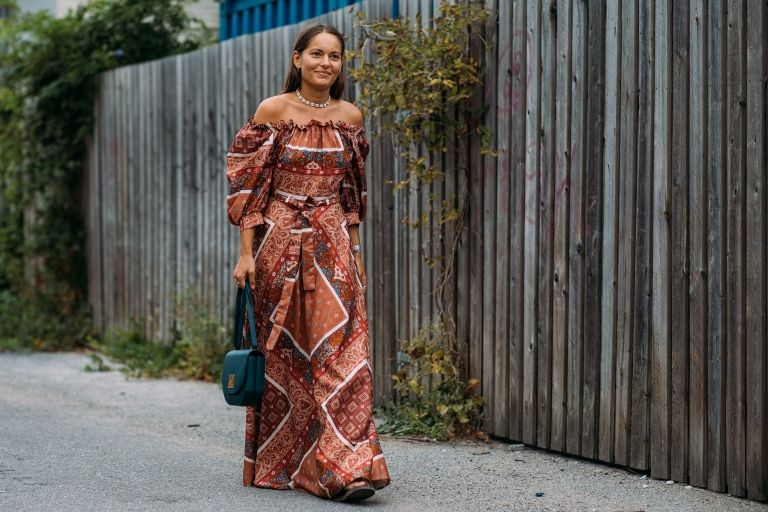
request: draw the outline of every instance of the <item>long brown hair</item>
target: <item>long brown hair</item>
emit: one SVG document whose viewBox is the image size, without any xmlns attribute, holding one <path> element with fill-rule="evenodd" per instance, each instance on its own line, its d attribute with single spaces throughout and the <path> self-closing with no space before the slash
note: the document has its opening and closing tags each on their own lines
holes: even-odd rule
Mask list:
<svg viewBox="0 0 768 512">
<path fill-rule="evenodd" d="M 330 89 L 330 96 L 335 99 L 340 99 L 344 93 L 345 87 L 345 68 L 344 63 L 345 45 L 343 36 L 335 27 L 325 24 L 317 24 L 309 27 L 302 31 L 298 36 L 294 45 L 284 85 L 283 93 L 295 92 L 299 87 L 301 83 L 301 76 L 300 72 L 293 64 L 292 58 L 293 52 L 302 53 L 307 47 L 314 36 L 321 33 L 326 32 L 335 36 L 339 39 L 341 46 L 342 69 Z"/>
</svg>

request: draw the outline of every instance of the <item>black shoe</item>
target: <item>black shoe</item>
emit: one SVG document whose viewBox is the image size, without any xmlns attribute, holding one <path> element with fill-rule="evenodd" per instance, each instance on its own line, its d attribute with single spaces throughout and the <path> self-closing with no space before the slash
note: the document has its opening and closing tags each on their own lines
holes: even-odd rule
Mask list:
<svg viewBox="0 0 768 512">
<path fill-rule="evenodd" d="M 368 484 L 351 487 L 351 489 L 344 489 L 339 496 L 333 498 L 333 501 L 355 502 L 369 498 L 375 494 L 375 490 Z"/>
</svg>

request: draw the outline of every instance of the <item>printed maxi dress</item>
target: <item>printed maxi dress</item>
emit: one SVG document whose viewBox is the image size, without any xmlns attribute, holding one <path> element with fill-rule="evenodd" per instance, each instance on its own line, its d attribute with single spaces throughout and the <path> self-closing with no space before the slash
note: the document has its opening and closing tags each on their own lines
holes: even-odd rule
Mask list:
<svg viewBox="0 0 768 512">
<path fill-rule="evenodd" d="M 365 297 L 350 247 L 349 227 L 360 223 L 366 212 L 365 160 L 369 149 L 363 128 L 338 121 L 255 123 L 252 118 L 237 133 L 227 153 L 227 178 L 231 188 L 227 200 L 229 221 L 244 230 L 255 226 L 253 252 L 256 268 L 254 299 L 257 342 L 266 359 L 266 387 L 261 410 L 247 406 L 243 484 L 247 486 L 301 490 L 326 498 L 336 497 L 351 481 L 364 480 L 379 490 L 391 481 L 372 418 L 372 370 L 369 363 L 368 330 Z M 245 329 L 245 346 L 251 344 Z"/>
</svg>

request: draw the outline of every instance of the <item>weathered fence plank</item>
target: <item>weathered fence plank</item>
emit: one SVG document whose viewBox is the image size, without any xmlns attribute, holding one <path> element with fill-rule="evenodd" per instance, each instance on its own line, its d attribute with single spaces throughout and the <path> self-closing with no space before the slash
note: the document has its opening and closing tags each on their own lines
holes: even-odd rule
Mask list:
<svg viewBox="0 0 768 512">
<path fill-rule="evenodd" d="M 530 0 L 527 4 L 526 24 L 529 43 L 526 59 L 528 73 L 526 93 L 526 153 L 525 157 L 524 270 L 523 299 L 524 343 L 523 397 L 522 420 L 523 424 L 522 441 L 529 444 L 537 444 L 537 366 L 539 338 L 537 334 L 538 304 L 538 269 L 539 183 L 541 144 L 540 128 L 541 118 L 539 106 L 540 98 L 541 66 L 540 48 L 541 12 L 537 2 Z"/>
<path fill-rule="evenodd" d="M 616 340 L 615 334 L 616 318 L 617 248 L 618 177 L 617 173 L 618 159 L 618 141 L 619 121 L 618 117 L 620 49 L 620 2 L 608 2 L 606 13 L 605 54 L 605 115 L 603 168 L 602 289 L 600 348 L 599 448 L 599 458 L 606 462 L 614 462 L 614 421 L 616 408 L 615 391 Z"/>
<path fill-rule="evenodd" d="M 726 417 L 726 452 L 728 493 L 744 497 L 746 489 L 746 468 L 745 349 L 745 241 L 742 234 L 745 218 L 745 119 L 746 70 L 741 57 L 744 52 L 743 30 L 745 22 L 744 3 L 736 0 L 729 0 L 727 7 L 727 63 L 726 68 L 727 88 L 727 115 L 726 119 L 728 147 L 727 172 L 727 187 L 726 288 L 727 293 L 726 338 L 727 342 Z"/>
<path fill-rule="evenodd" d="M 675 305 L 675 313 L 670 316 L 671 380 L 672 391 L 670 441 L 670 471 L 671 479 L 678 481 L 687 480 L 688 442 L 688 285 L 687 235 L 688 213 L 688 163 L 686 147 L 688 142 L 688 77 L 689 11 L 687 2 L 672 2 L 672 43 L 671 144 L 674 149 L 671 153 L 670 166 L 671 173 L 669 215 L 670 239 L 670 262 L 669 266 L 670 304 Z"/>
<path fill-rule="evenodd" d="M 552 403 L 552 360 L 553 350 L 552 327 L 552 304 L 554 212 L 555 162 L 555 115 L 556 53 L 556 8 L 548 2 L 541 2 L 539 6 L 541 11 L 540 46 L 541 73 L 539 110 L 541 111 L 540 126 L 541 139 L 539 144 L 540 158 L 537 177 L 539 184 L 539 221 L 538 280 L 537 351 L 537 409 L 537 445 L 548 449 L 551 441 Z"/>
<path fill-rule="evenodd" d="M 621 5 L 621 58 L 620 119 L 618 173 L 619 188 L 618 203 L 617 323 L 616 328 L 616 373 L 615 462 L 623 465 L 629 463 L 630 437 L 632 364 L 632 337 L 634 314 L 633 291 L 635 246 L 634 241 L 637 136 L 637 55 L 638 49 L 637 0 L 622 0 Z"/>
<path fill-rule="evenodd" d="M 551 216 L 547 226 L 545 246 L 548 250 L 551 268 L 545 279 L 549 287 L 552 320 L 551 325 L 552 341 L 549 345 L 551 351 L 552 373 L 550 380 L 552 388 L 551 410 L 552 418 L 552 440 L 550 446 L 553 450 L 565 451 L 569 449 L 567 445 L 570 373 L 574 370 L 572 363 L 574 355 L 569 352 L 568 335 L 568 225 L 568 189 L 571 163 L 568 148 L 570 142 L 571 70 L 571 1 L 559 0 L 557 4 L 557 15 L 551 17 L 555 24 L 555 43 L 553 63 L 556 72 L 549 80 L 553 81 L 555 114 L 552 132 L 554 143 L 550 154 L 549 143 L 545 150 L 549 167 L 547 186 L 551 188 L 551 203 L 547 215 Z"/>
<path fill-rule="evenodd" d="M 768 303 L 766 296 L 767 275 L 766 234 L 768 209 L 766 202 L 766 175 L 768 171 L 766 145 L 768 100 L 766 94 L 768 87 L 768 70 L 766 66 L 768 50 L 768 5 L 763 2 L 754 2 L 746 19 L 746 158 L 746 173 L 744 186 L 746 195 L 746 233 L 739 233 L 746 238 L 746 260 L 744 269 L 746 294 L 746 377 L 746 493 L 749 498 L 764 501 L 768 498 L 768 385 L 768 333 L 766 321 Z"/>
<path fill-rule="evenodd" d="M 494 84 L 491 97 L 495 114 L 493 119 L 495 124 L 497 158 L 491 162 L 489 168 L 496 177 L 496 190 L 488 192 L 495 195 L 495 211 L 485 212 L 497 222 L 495 228 L 487 231 L 489 237 L 495 237 L 495 251 L 491 254 L 497 261 L 491 262 L 496 268 L 496 284 L 493 298 L 486 303 L 494 305 L 495 314 L 493 343 L 494 349 L 492 363 L 494 383 L 494 419 L 493 430 L 509 438 L 510 372 L 510 353 L 512 345 L 512 330 L 510 326 L 514 321 L 510 298 L 514 284 L 514 276 L 510 273 L 511 261 L 515 259 L 514 249 L 519 245 L 512 245 L 513 233 L 509 224 L 514 218 L 510 205 L 514 204 L 514 189 L 510 186 L 513 181 L 513 167 L 510 163 L 510 119 L 506 110 L 509 104 L 508 89 L 504 86 L 509 84 L 511 68 L 512 15 L 510 2 L 498 2 L 498 28 L 494 47 L 497 53 L 494 58 L 499 64 L 493 76 Z"/>
<path fill-rule="evenodd" d="M 483 181 L 482 198 L 483 209 L 476 208 L 477 204 L 473 205 L 473 210 L 479 212 L 482 232 L 482 279 L 473 282 L 474 286 L 482 288 L 482 299 L 480 305 L 482 352 L 482 393 L 486 400 L 485 429 L 494 432 L 496 418 L 499 414 L 497 407 L 498 402 L 506 402 L 506 393 L 496 388 L 505 388 L 504 379 L 495 372 L 495 361 L 506 361 L 506 343 L 498 343 L 495 325 L 497 311 L 506 316 L 505 312 L 496 300 L 498 287 L 501 294 L 509 281 L 505 278 L 503 286 L 499 281 L 499 267 L 506 264 L 505 258 L 497 250 L 498 210 L 497 191 L 501 189 L 502 173 L 498 167 L 498 158 L 485 155 L 481 161 L 481 166 L 475 171 L 482 174 Z M 494 65 L 486 74 L 482 101 L 489 107 L 484 120 L 488 125 L 493 127 L 493 147 L 498 147 L 498 130 L 495 105 L 496 99 L 496 68 Z M 496 0 L 486 0 L 486 5 L 492 12 L 492 21 L 488 22 L 484 37 L 487 45 L 483 57 L 486 62 L 497 62 L 498 38 L 497 18 L 498 9 Z"/>
<path fill-rule="evenodd" d="M 603 99 L 605 92 L 605 4 L 598 0 L 593 0 L 586 4 L 587 30 L 585 55 L 587 70 L 585 74 L 586 102 L 582 141 L 585 204 L 584 227 L 583 233 L 585 258 L 583 308 L 583 366 L 582 427 L 581 456 L 597 459 L 599 449 L 598 432 L 601 395 L 600 388 L 601 364 L 600 356 L 602 313 L 602 266 L 601 261 L 603 190 L 602 186 L 604 118 Z"/>
<path fill-rule="evenodd" d="M 524 377 L 525 373 L 524 358 L 526 347 L 524 307 L 525 271 L 525 248 L 524 237 L 526 229 L 526 185 L 527 181 L 526 158 L 526 129 L 527 117 L 524 112 L 528 90 L 527 82 L 530 76 L 530 59 L 527 26 L 527 6 L 524 0 L 512 4 L 510 70 L 505 75 L 500 71 L 499 76 L 505 76 L 505 88 L 501 91 L 506 106 L 504 110 L 511 123 L 510 129 L 511 133 L 509 159 L 511 177 L 509 221 L 511 233 L 510 240 L 510 322 L 509 335 L 510 339 L 509 386 L 509 425 L 508 438 L 522 440 L 523 430 Z"/>
<path fill-rule="evenodd" d="M 631 387 L 630 442 L 629 464 L 638 469 L 647 470 L 649 466 L 649 441 L 650 377 L 649 352 L 650 341 L 651 253 L 652 218 L 651 206 L 653 162 L 653 38 L 654 33 L 652 4 L 641 1 L 638 6 L 638 26 L 639 40 L 638 73 L 637 156 L 634 240 L 635 238 L 633 298 L 634 305 L 632 371 Z"/>
<path fill-rule="evenodd" d="M 706 271 L 707 243 L 706 221 L 707 217 L 706 187 L 708 142 L 706 72 L 707 63 L 706 42 L 706 3 L 701 0 L 692 0 L 690 6 L 689 26 L 690 62 L 689 95 L 690 99 L 689 122 L 690 129 L 689 146 L 689 207 L 690 213 L 689 236 L 689 258 L 690 272 L 689 281 L 690 297 L 689 330 L 690 334 L 689 351 L 690 396 L 689 415 L 690 420 L 688 469 L 690 483 L 699 487 L 706 487 L 706 445 L 707 409 L 706 384 L 707 288 Z"/>
<path fill-rule="evenodd" d="M 725 211 L 726 207 L 725 160 L 727 156 L 725 122 L 726 93 L 725 68 L 726 31 L 725 0 L 711 0 L 708 4 L 707 22 L 708 42 L 707 114 L 708 126 L 707 142 L 708 150 L 707 185 L 708 216 L 707 283 L 707 402 L 707 487 L 717 491 L 726 491 L 725 442 L 725 398 L 726 342 L 725 317 L 726 313 L 725 294 Z"/>
<path fill-rule="evenodd" d="M 572 48 L 571 69 L 570 73 L 572 86 L 570 104 L 571 115 L 570 142 L 565 155 L 570 166 L 570 175 L 567 180 L 564 194 L 569 194 L 568 203 L 569 232 L 568 241 L 569 248 L 568 297 L 568 342 L 566 447 L 569 453 L 581 454 L 585 413 L 584 406 L 585 382 L 584 373 L 591 370 L 584 367 L 584 322 L 587 292 L 585 274 L 586 267 L 585 246 L 587 242 L 585 197 L 587 192 L 587 156 L 591 142 L 587 137 L 587 127 L 589 102 L 587 98 L 588 84 L 586 80 L 588 73 L 587 61 L 589 48 L 587 44 L 588 10 L 587 4 L 583 2 L 575 5 L 572 14 L 571 44 Z M 561 211 L 566 205 L 560 204 Z"/>
<path fill-rule="evenodd" d="M 670 50 L 671 36 L 671 0 L 658 0 L 655 5 L 654 131 L 655 149 L 654 153 L 653 208 L 653 221 L 652 257 L 653 279 L 651 341 L 651 378 L 654 385 L 651 389 L 650 441 L 651 445 L 650 464 L 652 476 L 656 478 L 669 478 L 669 465 L 670 371 L 670 358 L 669 319 L 670 315 L 669 264 L 669 164 L 671 152 L 671 78 Z"/>
</svg>

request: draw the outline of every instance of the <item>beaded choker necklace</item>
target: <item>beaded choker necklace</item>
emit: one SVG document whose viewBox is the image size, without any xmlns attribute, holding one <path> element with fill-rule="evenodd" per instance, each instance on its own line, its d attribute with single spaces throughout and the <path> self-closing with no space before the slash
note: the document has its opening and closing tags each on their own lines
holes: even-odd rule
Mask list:
<svg viewBox="0 0 768 512">
<path fill-rule="evenodd" d="M 328 107 L 331 101 L 330 95 L 325 102 L 321 103 L 317 103 L 310 101 L 303 97 L 298 89 L 296 89 L 296 93 L 300 101 L 312 107 L 317 108 L 324 108 Z"/>
</svg>

